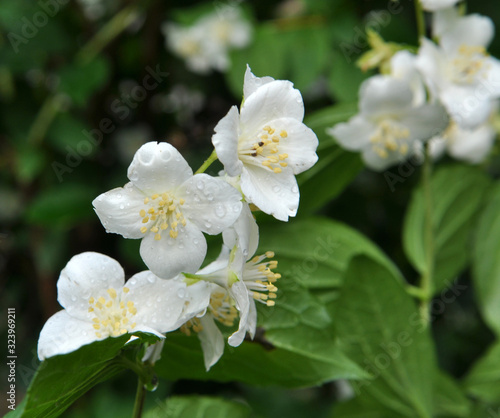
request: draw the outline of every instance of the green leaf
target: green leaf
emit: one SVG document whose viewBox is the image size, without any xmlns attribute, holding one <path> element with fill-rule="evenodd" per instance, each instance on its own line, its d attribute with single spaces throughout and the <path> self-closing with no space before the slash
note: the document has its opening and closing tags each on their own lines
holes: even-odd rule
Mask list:
<svg viewBox="0 0 500 418">
<path fill-rule="evenodd" d="M 362 83 L 370 74 L 364 73 L 356 66 L 352 63 L 348 62 L 343 54 L 334 48 L 331 52 L 332 56 L 332 67 L 330 71 L 330 75 L 328 80 L 330 92 L 338 101 L 345 102 L 352 102 L 357 100 L 359 89 Z"/>
<path fill-rule="evenodd" d="M 472 405 L 471 401 L 467 398 L 464 392 L 453 378 L 442 372 L 436 374 L 434 385 L 434 394 L 433 392 L 434 409 L 433 416 L 446 418 L 453 417 L 458 417 L 469 418 L 471 413 Z"/>
<path fill-rule="evenodd" d="M 156 408 L 144 414 L 144 418 L 161 418 L 165 417 L 172 418 L 191 418 L 195 417 L 224 418 L 245 418 L 250 416 L 250 410 L 247 406 L 235 401 L 212 397 L 204 396 L 174 396 L 162 403 Z"/>
<path fill-rule="evenodd" d="M 418 311 L 413 300 L 406 292 L 401 279 L 390 270 L 365 256 L 359 256 L 352 259 L 348 269 L 345 274 L 344 284 L 335 307 L 335 326 L 339 338 L 347 355 L 372 375 L 372 380 L 368 380 L 352 383 L 357 394 L 368 394 L 377 399 L 377 403 L 402 416 L 413 417 L 430 417 L 432 409 L 432 384 L 435 372 L 434 349 L 427 329 L 422 326 Z"/>
<path fill-rule="evenodd" d="M 88 126 L 78 119 L 67 113 L 60 113 L 56 118 L 50 127 L 47 134 L 47 140 L 54 148 L 63 153 L 68 153 L 68 147 L 74 150 L 80 142 L 87 139 L 84 135 L 83 131 L 89 128 Z M 85 157 L 91 155 L 98 147 L 94 147 Z"/>
<path fill-rule="evenodd" d="M 110 73 L 110 65 L 108 61 L 100 56 L 85 64 L 72 64 L 64 68 L 60 72 L 60 90 L 68 95 L 76 105 L 82 107 L 86 105 L 91 95 L 105 83 L 109 77 Z"/>
<path fill-rule="evenodd" d="M 19 147 L 16 157 L 16 174 L 19 180 L 23 183 L 28 183 L 35 179 L 46 166 L 46 156 L 42 150 L 26 146 Z"/>
<path fill-rule="evenodd" d="M 490 403 L 500 403 L 500 385 L 498 384 L 500 381 L 500 342 L 497 342 L 491 346 L 490 346 L 486 354 L 475 363 L 465 378 L 463 384 L 465 389 L 468 394 L 485 402 Z"/>
<path fill-rule="evenodd" d="M 256 342 L 244 342 L 238 347 L 234 348 L 226 345 L 224 354 L 219 361 L 207 372 L 204 367 L 203 356 L 199 340 L 195 335 L 189 336 L 179 333 L 171 333 L 166 340 L 161 359 L 155 365 L 155 369 L 158 375 L 169 380 L 190 379 L 206 381 L 211 381 L 229 382 L 236 381 L 262 387 L 275 386 L 286 388 L 295 388 L 313 386 L 336 379 L 345 378 L 358 378 L 364 374 L 348 360 L 344 366 L 340 367 L 332 362 L 321 361 L 279 348 L 267 348 Z"/>
<path fill-rule="evenodd" d="M 44 191 L 34 199 L 28 209 L 26 214 L 28 222 L 35 224 L 52 227 L 57 226 L 68 227 L 76 224 L 84 220 L 93 219 L 94 215 L 91 202 L 98 194 L 95 188 L 82 184 L 71 184 L 67 183 Z"/>
<path fill-rule="evenodd" d="M 110 378 L 126 367 L 113 361 L 130 337 L 128 334 L 117 338 L 110 338 L 87 345 L 69 354 L 56 356 L 44 360 L 40 365 L 30 385 L 23 401 L 13 412 L 9 414 L 9 418 L 20 417 L 40 417 L 47 418 L 59 416 L 65 410 L 77 399 L 97 384 Z"/>
<path fill-rule="evenodd" d="M 304 220 L 292 220 L 286 224 L 280 223 L 270 224 L 260 230 L 260 247 L 262 251 L 271 250 L 275 252 L 278 263 L 278 270 L 283 276 L 282 282 L 291 276 L 301 285 L 307 288 L 325 288 L 338 287 L 342 282 L 343 276 L 351 259 L 357 254 L 364 254 L 377 261 L 388 268 L 394 275 L 399 276 L 398 270 L 394 265 L 379 248 L 360 233 L 346 225 L 326 218 L 314 217 Z M 282 286 L 279 281 L 278 287 Z"/>
<path fill-rule="evenodd" d="M 481 215 L 475 234 L 472 265 L 474 284 L 479 302 L 479 308 L 486 323 L 499 335 L 500 333 L 500 243 L 498 238 L 500 233 L 500 184 L 496 183 L 490 195 L 487 205 Z"/>
<path fill-rule="evenodd" d="M 438 169 L 433 175 L 431 181 L 432 216 L 434 241 L 435 263 L 432 289 L 434 293 L 447 286 L 447 282 L 465 268 L 469 261 L 468 254 L 472 229 L 476 216 L 482 205 L 484 197 L 490 183 L 487 177 L 479 168 L 462 165 L 452 165 Z M 426 260 L 425 227 L 425 207 L 423 190 L 421 186 L 414 192 L 406 214 L 403 232 L 403 243 L 406 254 L 418 272 L 422 274 L 427 271 Z"/>
</svg>

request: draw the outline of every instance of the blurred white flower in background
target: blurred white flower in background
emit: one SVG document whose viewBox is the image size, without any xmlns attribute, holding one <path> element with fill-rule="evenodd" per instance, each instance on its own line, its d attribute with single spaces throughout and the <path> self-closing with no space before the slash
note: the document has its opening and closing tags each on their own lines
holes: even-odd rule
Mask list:
<svg viewBox="0 0 500 418">
<path fill-rule="evenodd" d="M 434 11 L 442 9 L 448 8 L 455 5 L 459 0 L 420 0 L 421 3 L 424 10 L 429 11 Z"/>
<path fill-rule="evenodd" d="M 252 32 L 252 27 L 242 16 L 240 9 L 232 4 L 218 8 L 214 13 L 204 16 L 197 20 L 193 25 L 188 27 L 169 22 L 165 23 L 162 28 L 166 41 L 167 48 L 186 61 L 186 65 L 191 71 L 201 74 L 207 74 L 213 70 L 224 71 L 229 68 L 230 64 L 228 52 L 232 49 L 240 49 L 248 45 L 251 40 Z"/>
</svg>

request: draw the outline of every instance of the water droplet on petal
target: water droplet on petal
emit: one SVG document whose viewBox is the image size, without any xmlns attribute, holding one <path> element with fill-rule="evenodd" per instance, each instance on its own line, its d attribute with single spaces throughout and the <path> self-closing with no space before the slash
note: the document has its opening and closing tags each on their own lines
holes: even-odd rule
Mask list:
<svg viewBox="0 0 500 418">
<path fill-rule="evenodd" d="M 226 215 L 226 211 L 223 205 L 217 205 L 215 209 L 215 214 L 220 218 L 224 217 Z"/>
<path fill-rule="evenodd" d="M 186 292 L 184 288 L 179 288 L 177 292 L 177 296 L 180 298 L 184 298 L 186 294 Z"/>
<path fill-rule="evenodd" d="M 125 206 L 124 204 L 120 204 L 119 208 L 122 210 L 126 207 Z"/>
<path fill-rule="evenodd" d="M 76 302 L 77 299 L 76 296 L 72 295 L 74 296 L 71 296 L 71 300 L 74 302 Z"/>
<path fill-rule="evenodd" d="M 205 226 L 206 228 L 210 228 L 212 225 L 210 222 L 206 221 L 205 222 Z"/>
<path fill-rule="evenodd" d="M 156 277 L 152 274 L 150 274 L 147 276 L 147 280 L 151 283 L 154 283 L 156 281 Z"/>
<path fill-rule="evenodd" d="M 281 187 L 277 185 L 274 185 L 272 189 L 274 193 L 277 193 L 281 191 Z"/>
<path fill-rule="evenodd" d="M 136 279 L 130 279 L 129 282 L 131 285 L 135 285 L 137 283 Z"/>
<path fill-rule="evenodd" d="M 122 198 L 122 194 L 120 193 L 116 195 L 117 199 L 121 199 Z"/>
<path fill-rule="evenodd" d="M 204 188 L 204 183 L 202 181 L 198 181 L 196 187 L 197 185 L 197 187 L 199 190 L 203 190 Z"/>
<path fill-rule="evenodd" d="M 162 299 L 159 295 L 156 299 L 156 300 L 158 303 L 162 301 Z"/>
</svg>

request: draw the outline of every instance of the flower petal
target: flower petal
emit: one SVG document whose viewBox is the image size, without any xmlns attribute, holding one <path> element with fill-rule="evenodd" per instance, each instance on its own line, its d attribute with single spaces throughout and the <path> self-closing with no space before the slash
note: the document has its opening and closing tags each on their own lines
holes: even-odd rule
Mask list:
<svg viewBox="0 0 500 418">
<path fill-rule="evenodd" d="M 250 298 L 246 285 L 242 281 L 238 281 L 231 286 L 230 291 L 231 296 L 234 298 L 236 306 L 240 314 L 239 329 L 231 335 L 228 340 L 229 345 L 236 347 L 240 345 L 243 341 L 245 337 L 247 331 L 248 325 L 248 320 L 250 309 L 250 304 L 253 303 L 253 299 Z"/>
<path fill-rule="evenodd" d="M 72 257 L 61 273 L 57 283 L 58 295 L 58 301 L 66 310 L 69 315 L 84 320 L 88 318 L 89 298 L 111 287 L 116 289 L 122 287 L 124 283 L 124 272 L 120 264 L 115 260 L 105 255 L 94 252 L 85 252 Z"/>
<path fill-rule="evenodd" d="M 290 81 L 280 80 L 276 80 L 268 83 L 260 87 L 245 100 L 240 110 L 240 126 L 241 134 L 246 137 L 250 137 L 260 130 L 271 121 L 281 118 L 292 118 L 302 122 L 304 114 L 304 106 L 300 92 L 294 88 Z"/>
<path fill-rule="evenodd" d="M 188 222 L 185 227 L 179 227 L 179 233 L 176 239 L 166 234 L 159 240 L 155 240 L 154 234 L 148 234 L 143 238 L 140 248 L 140 254 L 144 262 L 152 272 L 161 278 L 166 279 L 172 278 L 182 272 L 195 273 L 201 265 L 206 255 L 207 247 L 205 238 L 198 227 Z"/>
<path fill-rule="evenodd" d="M 489 124 L 484 124 L 472 131 L 459 129 L 457 131 L 450 140 L 448 144 L 448 153 L 455 158 L 461 160 L 466 161 L 473 164 L 477 164 L 483 161 L 490 151 L 493 145 L 496 135 L 495 129 Z"/>
<path fill-rule="evenodd" d="M 135 186 L 146 194 L 161 193 L 176 189 L 176 187 L 192 176 L 193 172 L 186 161 L 178 151 L 170 144 L 163 142 L 148 142 L 139 148 L 135 155 L 133 160 L 128 169 L 128 177 Z"/>
<path fill-rule="evenodd" d="M 238 158 L 239 119 L 239 113 L 236 106 L 232 106 L 228 113 L 220 120 L 214 129 L 215 133 L 212 137 L 212 142 L 215 148 L 218 158 L 224 166 L 227 173 L 232 176 L 240 175 L 241 171 L 242 163 Z"/>
<path fill-rule="evenodd" d="M 38 356 L 41 361 L 47 358 L 57 355 L 66 354 L 75 351 L 85 345 L 89 344 L 98 340 L 91 322 L 83 321 L 70 316 L 65 310 L 61 310 L 49 318 L 42 328 L 38 342 Z"/>
<path fill-rule="evenodd" d="M 244 168 L 241 177 L 241 187 L 247 201 L 254 204 L 265 213 L 273 215 L 277 220 L 288 221 L 288 216 L 295 216 L 298 208 L 300 195 L 296 180 L 291 170 L 284 170 L 280 173 L 274 173 L 258 167 L 249 166 Z"/>
<path fill-rule="evenodd" d="M 444 107 L 439 104 L 429 104 L 412 109 L 400 118 L 400 123 L 404 125 L 409 129 L 410 135 L 408 139 L 410 142 L 416 140 L 425 141 L 445 130 L 449 123 L 449 118 Z"/>
<path fill-rule="evenodd" d="M 360 88 L 360 99 L 359 103 L 360 113 L 375 117 L 388 114 L 398 114 L 412 107 L 413 94 L 409 86 L 408 82 L 390 76 L 376 75 L 364 81 Z"/>
<path fill-rule="evenodd" d="M 291 118 L 283 118 L 272 121 L 273 126 L 278 132 L 283 131 L 287 131 L 287 137 L 279 140 L 279 154 L 287 153 L 288 156 L 285 161 L 292 170 L 294 174 L 298 174 L 309 169 L 315 164 L 318 159 L 316 152 L 318 145 L 318 139 L 315 133 L 309 128 L 298 120 Z"/>
<path fill-rule="evenodd" d="M 207 371 L 219 360 L 223 353 L 224 349 L 224 339 L 222 333 L 216 325 L 212 315 L 208 314 L 198 319 L 201 321 L 202 330 L 198 334 L 202 347 L 205 367 Z"/>
<path fill-rule="evenodd" d="M 260 87 L 273 81 L 275 81 L 275 79 L 269 76 L 261 77 L 257 77 L 252 73 L 250 68 L 248 64 L 247 65 L 244 80 L 243 90 L 244 94 L 244 100 L 250 96 L 253 93 Z"/>
<path fill-rule="evenodd" d="M 348 150 L 354 151 L 358 151 L 370 144 L 370 138 L 376 131 L 376 126 L 361 115 L 356 115 L 347 122 L 339 123 L 327 130 L 328 134 L 334 137 L 341 146 Z"/>
<path fill-rule="evenodd" d="M 443 33 L 439 43 L 447 53 L 455 53 L 462 45 L 487 47 L 493 38 L 494 34 L 494 27 L 493 23 L 489 17 L 483 16 L 476 14 L 472 14 L 459 18 L 449 30 Z"/>
<path fill-rule="evenodd" d="M 134 318 L 137 323 L 137 330 L 141 330 L 142 324 L 162 333 L 173 331 L 180 326 L 179 321 L 183 314 L 184 306 L 186 302 L 187 286 L 184 282 L 178 279 L 165 280 L 158 277 L 150 271 L 144 271 L 133 276 L 128 280 L 126 285 L 130 290 L 128 294 L 129 299 L 133 301 L 137 309 L 137 313 Z"/>
<path fill-rule="evenodd" d="M 96 213 L 107 232 L 116 233 L 121 235 L 126 238 L 134 238 L 132 239 L 142 238 L 144 234 L 140 230 L 143 225 L 142 219 L 139 215 L 141 209 L 144 209 L 144 201 L 145 195 L 131 183 L 127 183 L 123 188 L 116 188 L 100 195 L 92 202 Z"/>
<path fill-rule="evenodd" d="M 223 231 L 223 241 L 226 247 L 232 248 L 236 245 L 239 245 L 243 254 L 247 260 L 252 257 L 257 249 L 259 240 L 259 230 L 255 219 L 247 203 L 243 203 L 243 207 L 240 215 L 232 227 Z"/>
<path fill-rule="evenodd" d="M 186 219 L 193 223 L 202 231 L 212 235 L 218 234 L 233 224 L 240 215 L 242 206 L 241 199 L 241 194 L 233 187 L 221 179 L 210 176 L 206 174 L 197 174 L 185 182 L 178 190 L 178 194 L 184 198 L 183 213 Z"/>
</svg>

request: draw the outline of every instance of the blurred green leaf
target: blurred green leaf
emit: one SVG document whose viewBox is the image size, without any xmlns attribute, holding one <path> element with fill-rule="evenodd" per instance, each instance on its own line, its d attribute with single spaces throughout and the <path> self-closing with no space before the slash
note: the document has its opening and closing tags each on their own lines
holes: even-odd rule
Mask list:
<svg viewBox="0 0 500 418">
<path fill-rule="evenodd" d="M 155 368 L 158 375 L 169 380 L 190 379 L 206 381 L 211 381 L 229 382 L 236 381 L 263 387 L 270 386 L 279 386 L 285 388 L 294 388 L 318 385 L 325 382 L 340 378 L 351 378 L 355 379 L 363 375 L 358 368 L 348 361 L 343 365 L 336 364 L 335 358 L 330 362 L 316 360 L 310 357 L 297 354 L 284 349 L 277 348 L 267 349 L 258 343 L 246 342 L 235 348 L 226 345 L 224 354 L 218 362 L 207 372 L 204 367 L 203 356 L 199 340 L 195 335 L 189 336 L 179 333 L 172 333 L 167 337 L 161 359 L 156 363 Z"/>
<path fill-rule="evenodd" d="M 67 153 L 68 151 L 67 147 L 74 149 L 80 141 L 86 139 L 83 133 L 84 130 L 89 130 L 88 126 L 80 120 L 68 113 L 60 113 L 51 125 L 47 134 L 47 141 L 57 150 L 63 153 Z M 94 147 L 92 151 L 96 151 L 97 147 Z"/>
<path fill-rule="evenodd" d="M 145 413 L 143 418 L 160 418 L 164 417 L 175 418 L 191 418 L 195 417 L 220 418 L 245 418 L 250 416 L 250 410 L 247 406 L 237 402 L 219 398 L 204 396 L 174 396 L 161 403 L 158 407 Z"/>
<path fill-rule="evenodd" d="M 38 176 L 42 170 L 46 167 L 46 157 L 43 151 L 33 148 L 22 146 L 18 148 L 16 158 L 16 173 L 20 182 L 24 183 L 28 183 Z"/>
<path fill-rule="evenodd" d="M 85 220 L 91 219 L 95 216 L 93 210 L 91 202 L 98 194 L 95 187 L 77 183 L 72 184 L 68 182 L 59 186 L 42 191 L 31 203 L 27 210 L 27 221 L 34 224 L 53 227 L 56 226 L 69 227 Z"/>
<path fill-rule="evenodd" d="M 488 202 L 481 215 L 475 232 L 472 265 L 474 284 L 479 302 L 479 308 L 486 323 L 499 335 L 500 333 L 500 243 L 498 238 L 500 233 L 500 184 L 496 183 L 488 198 Z"/>
<path fill-rule="evenodd" d="M 464 379 L 463 386 L 468 394 L 485 402 L 490 403 L 500 403 L 500 342 L 497 342 L 490 346 L 486 354 L 475 363 Z"/>
<path fill-rule="evenodd" d="M 454 417 L 469 418 L 471 413 L 472 403 L 466 396 L 456 381 L 450 376 L 442 372 L 436 374 L 434 383 L 433 398 L 434 403 L 433 416 L 445 418 Z"/>
<path fill-rule="evenodd" d="M 364 73 L 352 63 L 348 61 L 346 57 L 342 53 L 335 49 L 331 50 L 332 59 L 330 73 L 328 80 L 330 92 L 337 100 L 344 102 L 352 102 L 358 100 L 358 91 L 363 81 L 372 74 Z"/>
<path fill-rule="evenodd" d="M 83 64 L 72 64 L 62 69 L 59 74 L 60 78 L 60 91 L 66 93 L 73 101 L 75 105 L 83 107 L 87 104 L 88 100 L 94 92 L 100 88 L 108 79 L 110 75 L 110 64 L 105 58 L 99 57 L 87 63 Z"/>
<path fill-rule="evenodd" d="M 432 208 L 434 241 L 435 263 L 432 289 L 434 293 L 447 286 L 447 282 L 465 268 L 469 261 L 468 255 L 471 242 L 471 233 L 477 214 L 481 207 L 490 183 L 487 177 L 479 168 L 457 164 L 439 168 L 432 176 L 431 183 Z M 403 231 L 403 243 L 406 254 L 416 269 L 423 274 L 426 270 L 425 220 L 425 208 L 423 190 L 421 186 L 414 191 L 406 214 Z"/>
<path fill-rule="evenodd" d="M 124 335 L 116 338 L 110 338 L 84 346 L 78 350 L 68 354 L 51 357 L 43 361 L 40 365 L 29 387 L 26 395 L 21 404 L 17 406 L 16 410 L 8 414 L 8 418 L 21 417 L 41 417 L 45 418 L 56 417 L 62 413 L 77 399 L 97 384 L 110 378 L 125 367 L 113 361 L 131 335 Z"/>
<path fill-rule="evenodd" d="M 352 259 L 345 274 L 344 284 L 335 307 L 335 324 L 338 336 L 347 355 L 371 374 L 372 379 L 352 383 L 357 395 L 368 393 L 380 404 L 403 417 L 430 417 L 432 409 L 433 382 L 435 374 L 434 348 L 429 333 L 429 329 L 424 329 L 420 321 L 419 313 L 413 300 L 406 292 L 401 278 L 377 262 L 364 256 L 358 256 Z"/>
</svg>

